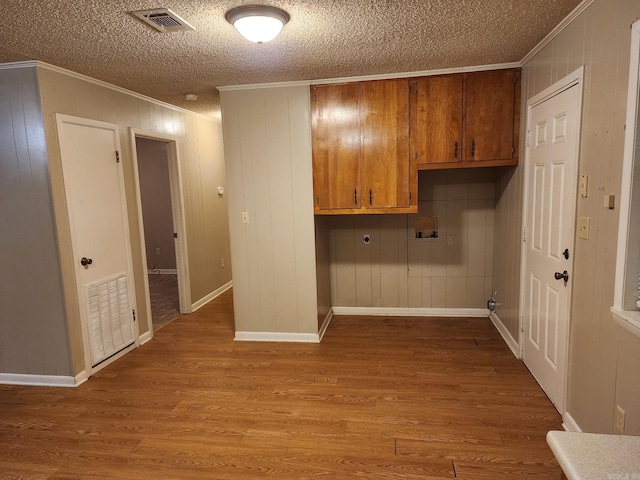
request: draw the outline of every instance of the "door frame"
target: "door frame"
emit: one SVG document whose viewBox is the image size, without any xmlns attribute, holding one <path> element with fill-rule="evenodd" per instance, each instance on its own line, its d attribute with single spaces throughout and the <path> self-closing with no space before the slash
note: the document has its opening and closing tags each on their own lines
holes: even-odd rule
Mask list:
<svg viewBox="0 0 640 480">
<path fill-rule="evenodd" d="M 578 88 L 580 101 L 577 106 L 576 119 L 576 146 L 573 159 L 576 165 L 576 188 L 579 180 L 580 166 L 581 126 L 583 103 L 584 77 L 585 67 L 581 66 L 546 89 L 527 100 L 526 142 L 523 178 L 522 228 L 522 238 L 519 304 L 519 319 L 520 327 L 518 333 L 519 359 L 524 359 L 525 304 L 527 269 L 525 240 L 526 236 L 526 228 L 529 222 L 529 213 L 527 209 L 527 201 L 529 193 L 529 172 L 531 144 L 531 121 L 533 108 L 573 87 Z M 564 380 L 562 388 L 562 405 L 557 405 L 559 412 L 564 416 L 566 412 L 568 375 L 569 369 L 569 354 L 573 305 L 572 305 L 574 281 L 570 283 L 569 292 L 570 297 L 569 301 L 567 335 L 564 363 L 566 367 Z M 572 273 L 575 260 L 575 239 L 577 208 L 577 196 L 578 188 L 573 202 L 573 210 L 574 234 L 568 246 L 573 253 L 571 257 Z"/>
<path fill-rule="evenodd" d="M 140 321 L 133 321 L 134 333 L 134 343 L 116 353 L 94 366 L 92 365 L 91 352 L 91 345 L 85 301 L 85 293 L 78 283 L 75 265 L 72 270 L 75 287 L 75 294 L 77 298 L 83 346 L 84 373 L 87 378 L 141 345 Z M 114 132 L 116 150 L 122 155 L 119 125 L 60 113 L 55 113 L 55 119 L 62 177 L 64 183 L 64 162 L 65 152 L 61 140 L 61 136 L 64 122 L 88 127 L 107 129 Z M 124 165 L 120 162 L 119 178 L 121 189 L 121 206 L 123 210 L 127 255 L 127 261 L 130 277 L 128 282 L 129 300 L 132 308 L 137 309 L 136 301 L 135 278 L 131 245 L 124 173 Z M 66 211 L 70 229 L 74 225 L 73 214 L 67 206 Z M 77 252 L 74 246 L 74 232 L 70 230 L 71 250 L 74 259 Z M 65 201 L 68 205 L 68 189 L 64 188 Z"/>
<path fill-rule="evenodd" d="M 191 295 L 186 227 L 181 169 L 181 162 L 178 145 L 179 139 L 173 136 L 132 127 L 129 130 L 132 160 L 134 172 L 135 196 L 140 240 L 141 264 L 146 267 L 147 263 L 141 193 L 137 151 L 136 138 L 143 138 L 162 142 L 167 144 L 167 150 L 173 227 L 178 236 L 175 243 L 176 263 L 180 313 L 185 314 L 192 313 Z M 149 313 L 149 340 L 153 335 L 153 326 L 150 299 L 150 293 L 148 276 L 145 267 L 143 276 L 146 306 Z"/>
</svg>

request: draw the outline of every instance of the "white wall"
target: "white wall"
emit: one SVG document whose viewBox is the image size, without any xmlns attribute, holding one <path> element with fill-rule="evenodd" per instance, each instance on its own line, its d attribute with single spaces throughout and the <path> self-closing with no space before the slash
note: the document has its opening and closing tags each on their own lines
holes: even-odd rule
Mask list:
<svg viewBox="0 0 640 480">
<path fill-rule="evenodd" d="M 234 287 L 235 332 L 266 332 L 318 334 L 312 177 L 311 136 L 309 86 L 284 87 L 221 91 L 221 100 L 229 202 L 229 218 Z M 242 223 L 242 212 L 248 212 L 249 223 Z"/>
</svg>

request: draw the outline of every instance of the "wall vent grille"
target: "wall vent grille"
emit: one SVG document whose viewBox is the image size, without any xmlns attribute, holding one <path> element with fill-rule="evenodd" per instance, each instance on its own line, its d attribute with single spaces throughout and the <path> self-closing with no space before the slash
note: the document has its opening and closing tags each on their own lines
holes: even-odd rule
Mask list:
<svg viewBox="0 0 640 480">
<path fill-rule="evenodd" d="M 133 15 L 162 33 L 167 33 L 179 31 L 194 31 L 195 29 L 185 20 L 169 9 L 163 8 L 156 8 L 158 9 L 136 11 L 130 12 Z"/>
</svg>

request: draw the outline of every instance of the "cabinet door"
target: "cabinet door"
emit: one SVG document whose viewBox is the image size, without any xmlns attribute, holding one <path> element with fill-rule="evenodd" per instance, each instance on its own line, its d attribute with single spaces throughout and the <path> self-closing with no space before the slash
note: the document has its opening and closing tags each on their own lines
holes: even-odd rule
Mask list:
<svg viewBox="0 0 640 480">
<path fill-rule="evenodd" d="M 411 154 L 418 164 L 451 163 L 460 162 L 462 157 L 461 147 L 462 131 L 463 79 L 463 75 L 438 76 L 424 77 L 410 81 L 411 89 L 410 112 L 410 132 Z"/>
<path fill-rule="evenodd" d="M 513 70 L 500 70 L 465 74 L 464 135 L 464 161 L 473 162 L 499 160 L 509 160 L 514 158 L 514 131 L 515 97 L 517 81 L 517 72 Z"/>
<path fill-rule="evenodd" d="M 312 87 L 312 139 L 315 211 L 323 210 L 360 208 L 360 182 L 361 172 L 360 149 L 360 127 L 358 102 L 359 96 L 359 84 L 354 83 Z"/>
<path fill-rule="evenodd" d="M 362 82 L 360 109 L 362 136 L 363 186 L 362 199 L 365 208 L 405 208 L 410 206 L 409 192 L 410 178 L 409 146 L 408 139 L 409 120 L 408 99 L 408 79 Z"/>
</svg>

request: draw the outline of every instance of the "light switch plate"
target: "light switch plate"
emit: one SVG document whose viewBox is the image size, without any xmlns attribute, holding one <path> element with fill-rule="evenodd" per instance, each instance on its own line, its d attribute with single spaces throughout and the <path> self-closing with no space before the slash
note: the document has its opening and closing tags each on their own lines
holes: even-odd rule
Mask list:
<svg viewBox="0 0 640 480">
<path fill-rule="evenodd" d="M 589 238 L 589 233 L 590 221 L 589 217 L 579 217 L 578 220 L 578 238 L 588 240 Z"/>
</svg>

